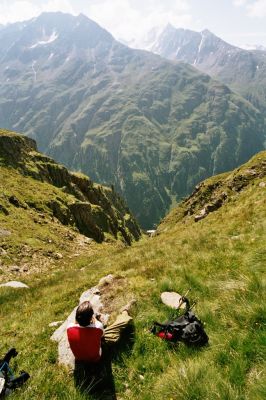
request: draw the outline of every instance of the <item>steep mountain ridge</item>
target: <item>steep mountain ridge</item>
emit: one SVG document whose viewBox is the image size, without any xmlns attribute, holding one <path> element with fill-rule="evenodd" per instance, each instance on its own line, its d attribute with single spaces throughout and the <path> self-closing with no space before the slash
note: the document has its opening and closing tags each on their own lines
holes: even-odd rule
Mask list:
<svg viewBox="0 0 266 400">
<path fill-rule="evenodd" d="M 49 224 L 61 224 L 99 242 L 108 239 L 120 239 L 129 244 L 134 240 L 138 240 L 140 236 L 140 230 L 133 217 L 121 198 L 111 189 L 94 183 L 84 175 L 69 172 L 65 167 L 57 163 L 52 159 L 38 152 L 35 140 L 4 130 L 0 130 L 0 161 L 1 183 L 3 190 L 1 196 L 0 214 L 1 228 L 16 230 L 16 223 L 13 228 L 12 222 L 21 217 L 24 224 L 34 225 L 34 220 L 42 218 Z"/>
<path fill-rule="evenodd" d="M 208 176 L 236 167 L 264 148 L 265 130 L 264 118 L 253 106 L 223 85 L 183 63 L 172 63 L 148 52 L 130 49 L 114 40 L 111 35 L 84 16 L 75 17 L 59 13 L 48 13 L 28 22 L 11 25 L 0 32 L 1 53 L 0 74 L 0 126 L 25 133 L 36 140 L 41 150 L 74 170 L 84 172 L 97 182 L 114 186 L 124 197 L 133 213 L 145 228 L 149 228 L 163 217 L 171 205 L 190 192 L 197 183 Z"/>
<path fill-rule="evenodd" d="M 228 85 L 243 96 L 266 115 L 266 51 L 242 49 L 229 44 L 215 35 L 207 29 L 201 32 L 197 32 L 186 29 L 176 28 L 169 24 L 158 35 L 152 43 L 146 45 L 146 49 L 169 59 L 186 62 L 194 66 L 200 70 L 218 79 L 225 84 Z"/>
<path fill-rule="evenodd" d="M 200 183 L 195 189 L 190 196 L 183 201 L 165 217 L 159 226 L 158 233 L 173 227 L 178 222 L 186 223 L 193 220 L 197 222 L 205 218 L 211 213 L 228 204 L 232 204 L 237 203 L 241 192 L 257 186 L 261 192 L 266 191 L 266 181 L 262 180 L 266 178 L 266 151 L 259 153 L 246 163 L 240 167 L 233 171 L 212 177 Z"/>
</svg>

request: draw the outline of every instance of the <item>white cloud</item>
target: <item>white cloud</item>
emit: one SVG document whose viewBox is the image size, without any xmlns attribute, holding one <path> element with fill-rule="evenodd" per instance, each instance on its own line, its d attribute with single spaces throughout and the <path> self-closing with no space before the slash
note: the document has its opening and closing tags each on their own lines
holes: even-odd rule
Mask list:
<svg viewBox="0 0 266 400">
<path fill-rule="evenodd" d="M 170 0 L 163 1 L 155 0 L 142 1 L 120 0 L 104 0 L 87 7 L 86 11 L 84 11 L 89 17 L 97 22 L 111 32 L 117 38 L 121 38 L 128 40 L 141 37 L 148 31 L 154 27 L 165 25 L 169 22 L 178 27 L 178 26 L 187 27 L 191 25 L 192 19 L 188 0 L 178 0 L 174 1 Z"/>
<path fill-rule="evenodd" d="M 38 13 L 38 8 L 28 1 L 16 1 L 12 3 L 11 3 L 7 1 L 3 1 L 0 5 L 0 23 L 3 23 L 20 21 L 36 16 Z"/>
<path fill-rule="evenodd" d="M 233 0 L 233 4 L 238 7 L 245 7 L 246 14 L 250 17 L 255 17 L 262 18 L 266 16 L 266 0 Z"/>
<path fill-rule="evenodd" d="M 73 14 L 83 13 L 109 31 L 118 39 L 128 40 L 141 38 L 154 27 L 165 26 L 168 22 L 177 27 L 188 27 L 192 28 L 192 18 L 190 6 L 191 0 L 92 0 L 0 0 L 0 24 L 11 23 L 17 21 L 21 21 L 35 17 L 44 11 L 61 11 Z"/>
<path fill-rule="evenodd" d="M 266 0 L 257 0 L 251 4 L 248 4 L 247 7 L 247 11 L 249 16 L 253 17 L 257 17 L 261 18 L 266 17 Z"/>
<path fill-rule="evenodd" d="M 45 3 L 40 4 L 39 2 L 35 1 L 35 2 L 28 0 L 17 0 L 15 1 L 1 0 L 0 5 L 0 23 L 4 24 L 13 22 L 26 20 L 34 17 L 40 14 L 45 11 L 49 11 L 51 12 L 56 11 L 60 11 L 74 14 L 73 8 L 71 5 L 69 0 L 50 0 Z"/>
<path fill-rule="evenodd" d="M 42 11 L 47 11 L 51 12 L 60 11 L 67 13 L 74 14 L 74 10 L 69 0 L 49 0 L 46 4 L 42 6 Z"/>
<path fill-rule="evenodd" d="M 238 7 L 241 6 L 246 5 L 247 1 L 248 0 L 233 0 L 233 4 Z"/>
</svg>

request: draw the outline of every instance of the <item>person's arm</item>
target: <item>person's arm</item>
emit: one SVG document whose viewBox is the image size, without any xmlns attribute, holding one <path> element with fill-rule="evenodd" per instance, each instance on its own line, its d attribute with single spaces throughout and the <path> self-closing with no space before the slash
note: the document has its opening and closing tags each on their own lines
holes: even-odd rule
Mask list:
<svg viewBox="0 0 266 400">
<path fill-rule="evenodd" d="M 100 320 L 95 319 L 95 327 L 100 329 L 103 330 L 104 330 L 104 328 L 102 322 L 98 321 Z"/>
</svg>

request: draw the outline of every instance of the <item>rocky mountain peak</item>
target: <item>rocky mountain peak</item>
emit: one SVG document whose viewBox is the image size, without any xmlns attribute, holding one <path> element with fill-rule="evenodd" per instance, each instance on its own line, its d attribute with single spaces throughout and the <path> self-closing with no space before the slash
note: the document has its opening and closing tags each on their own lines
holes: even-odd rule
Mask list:
<svg viewBox="0 0 266 400">
<path fill-rule="evenodd" d="M 206 29 L 205 29 L 201 31 L 201 35 L 202 34 L 206 36 L 215 36 L 210 30 Z"/>
<path fill-rule="evenodd" d="M 172 31 L 177 29 L 172 25 L 172 24 L 168 22 L 164 29 L 164 31 Z"/>
<path fill-rule="evenodd" d="M 77 48 L 84 51 L 89 51 L 114 41 L 112 35 L 102 28 L 99 25 L 82 14 L 75 16 L 59 12 L 52 13 L 46 11 L 39 16 L 21 24 L 14 24 L 1 31 L 2 33 L 1 39 L 0 56 L 2 62 L 8 62 L 15 59 L 20 52 L 20 61 L 24 63 L 32 62 L 37 60 L 45 54 L 56 56 L 57 54 L 61 59 L 67 58 L 67 54 L 71 51 L 75 52 Z"/>
<path fill-rule="evenodd" d="M 153 52 L 171 60 L 176 60 L 188 63 L 202 71 L 221 81 L 225 84 L 230 85 L 232 89 L 242 95 L 256 107 L 264 113 L 266 112 L 266 94 L 265 90 L 266 68 L 266 51 L 262 48 L 256 49 L 248 47 L 244 49 L 239 48 L 228 43 L 211 32 L 207 29 L 197 32 L 185 29 L 173 28 L 166 29 L 158 34 L 156 38 L 148 48 Z"/>
</svg>

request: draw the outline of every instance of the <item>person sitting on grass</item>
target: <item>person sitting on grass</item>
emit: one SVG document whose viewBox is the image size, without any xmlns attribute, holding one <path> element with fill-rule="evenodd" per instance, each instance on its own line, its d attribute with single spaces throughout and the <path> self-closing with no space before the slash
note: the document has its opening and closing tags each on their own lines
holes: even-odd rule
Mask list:
<svg viewBox="0 0 266 400">
<path fill-rule="evenodd" d="M 131 307 L 135 302 L 133 299 L 129 304 L 122 308 L 114 323 L 104 329 L 102 322 L 95 315 L 91 304 L 89 301 L 85 301 L 79 305 L 76 311 L 76 323 L 70 325 L 67 329 L 67 334 L 70 347 L 74 355 L 76 361 L 81 361 L 91 363 L 96 363 L 101 360 L 102 352 L 102 343 L 103 339 L 106 344 L 114 344 L 118 342 L 121 336 L 121 334 L 132 321 L 132 317 L 128 314 Z"/>
</svg>

